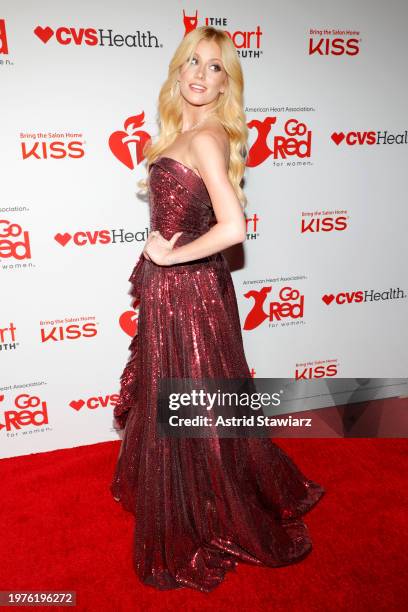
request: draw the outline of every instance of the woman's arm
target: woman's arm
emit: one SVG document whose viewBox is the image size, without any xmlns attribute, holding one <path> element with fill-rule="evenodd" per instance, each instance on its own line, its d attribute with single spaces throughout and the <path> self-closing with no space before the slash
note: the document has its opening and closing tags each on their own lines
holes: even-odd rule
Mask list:
<svg viewBox="0 0 408 612">
<path fill-rule="evenodd" d="M 153 261 L 162 265 L 172 265 L 196 260 L 216 253 L 236 244 L 244 242 L 246 238 L 246 223 L 243 210 L 229 179 L 221 144 L 217 138 L 208 130 L 203 130 L 193 137 L 190 144 L 190 157 L 194 165 L 198 170 L 205 184 L 211 200 L 217 222 L 213 227 L 200 237 L 180 247 L 174 246 L 171 242 L 173 238 L 166 242 L 160 234 L 157 241 L 153 235 L 152 240 L 146 247 L 146 251 Z"/>
</svg>

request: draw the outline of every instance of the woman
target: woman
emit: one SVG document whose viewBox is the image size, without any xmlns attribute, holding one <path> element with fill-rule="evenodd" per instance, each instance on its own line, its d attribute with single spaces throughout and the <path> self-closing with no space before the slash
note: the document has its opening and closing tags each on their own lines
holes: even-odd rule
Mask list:
<svg viewBox="0 0 408 612">
<path fill-rule="evenodd" d="M 244 353 L 236 295 L 223 249 L 245 240 L 244 195 L 239 184 L 244 173 L 248 134 L 243 109 L 243 78 L 239 59 L 232 41 L 224 32 L 210 27 L 198 27 L 184 38 L 170 63 L 169 74 L 159 96 L 161 131 L 157 142 L 147 149 L 152 230 L 131 276 L 132 294 L 140 304 L 138 330 L 129 347 L 131 353 L 121 378 L 121 392 L 113 414 L 125 431 L 111 489 L 113 497 L 136 516 L 134 567 L 142 583 L 161 589 L 188 587 L 207 592 L 215 588 L 239 561 L 272 567 L 290 564 L 306 556 L 312 547 L 307 528 L 300 518 L 320 499 L 325 489 L 301 473 L 289 457 L 268 438 L 174 438 L 157 436 L 156 427 L 158 383 L 161 378 L 251 378 Z"/>
</svg>

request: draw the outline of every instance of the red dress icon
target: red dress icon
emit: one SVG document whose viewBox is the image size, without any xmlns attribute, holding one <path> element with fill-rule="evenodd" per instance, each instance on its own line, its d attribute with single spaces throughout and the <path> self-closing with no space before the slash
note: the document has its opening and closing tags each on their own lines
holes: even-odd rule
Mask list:
<svg viewBox="0 0 408 612">
<path fill-rule="evenodd" d="M 159 266 L 141 256 L 131 275 L 132 295 L 140 300 L 138 330 L 129 347 L 130 356 L 122 375 L 120 396 L 114 412 L 117 422 L 125 429 L 110 491 L 136 519 L 133 560 L 136 573 L 143 583 L 161 589 L 188 587 L 207 592 L 218 586 L 239 561 L 272 567 L 291 564 L 303 558 L 311 551 L 312 543 L 302 516 L 314 506 L 326 491 L 323 487 L 306 477 L 283 450 L 268 438 L 179 438 L 159 437 L 156 432 L 156 402 L 159 378 L 231 378 L 250 377 L 243 346 L 239 314 L 235 291 L 227 262 L 222 252 L 202 259 L 174 266 Z M 216 221 L 210 198 L 203 180 L 191 169 L 170 157 L 160 156 L 150 167 L 149 181 L 152 231 L 158 229 L 167 240 L 176 232 L 184 231 L 176 243 L 178 247 L 204 234 Z"/>
</svg>

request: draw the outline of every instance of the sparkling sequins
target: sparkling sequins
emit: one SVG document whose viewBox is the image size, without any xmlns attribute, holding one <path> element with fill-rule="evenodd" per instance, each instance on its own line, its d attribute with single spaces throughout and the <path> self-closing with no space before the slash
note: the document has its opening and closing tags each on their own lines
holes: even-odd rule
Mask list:
<svg viewBox="0 0 408 612">
<path fill-rule="evenodd" d="M 300 517 L 314 506 L 324 493 L 323 487 L 305 477 L 290 458 L 272 440 L 259 438 L 190 439 L 158 438 L 156 434 L 156 404 L 159 377 L 186 377 L 197 378 L 250 377 L 244 353 L 238 307 L 229 268 L 223 255 L 219 253 L 201 260 L 167 267 L 158 266 L 140 256 L 129 279 L 132 284 L 131 295 L 140 300 L 138 332 L 129 345 L 130 356 L 122 375 L 119 399 L 114 411 L 117 421 L 125 430 L 110 491 L 136 519 L 134 546 L 134 568 L 142 583 L 161 589 L 191 588 L 206 592 L 213 590 L 240 561 L 272 567 L 290 564 L 304 557 L 312 548 L 307 528 Z M 151 166 L 150 179 L 151 228 L 160 230 L 166 239 L 179 230 L 184 231 L 177 244 L 184 244 L 205 233 L 215 221 L 210 199 L 203 180 L 191 169 L 171 158 L 161 157 Z"/>
</svg>

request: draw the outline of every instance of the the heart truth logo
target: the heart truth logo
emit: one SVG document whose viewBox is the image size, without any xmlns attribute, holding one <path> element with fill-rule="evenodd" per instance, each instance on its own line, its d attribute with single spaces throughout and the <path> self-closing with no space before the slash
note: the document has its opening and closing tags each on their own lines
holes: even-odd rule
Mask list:
<svg viewBox="0 0 408 612">
<path fill-rule="evenodd" d="M 364 290 L 340 292 L 336 294 L 329 293 L 322 296 L 322 300 L 326 306 L 335 305 L 344 305 L 356 303 L 393 300 L 394 299 L 403 299 L 407 297 L 407 295 L 403 290 L 399 288 L 391 288 L 384 291 Z"/>
<path fill-rule="evenodd" d="M 242 55 L 245 51 L 245 57 L 260 57 L 261 40 L 263 33 L 259 25 L 258 24 L 254 30 L 245 30 L 242 28 L 234 31 L 225 23 L 228 28 L 227 32 L 237 50 L 238 54 Z M 186 15 L 184 8 L 183 11 L 183 24 L 185 29 L 184 36 L 193 30 L 198 27 L 198 10 L 196 9 L 194 15 Z M 205 25 L 211 25 L 210 20 L 207 18 L 200 16 Z"/>
<path fill-rule="evenodd" d="M 65 46 L 94 46 L 123 47 L 146 48 L 159 47 L 159 43 L 158 38 L 149 31 L 145 32 L 138 30 L 134 33 L 125 35 L 117 33 L 115 34 L 112 29 L 79 28 L 63 26 L 58 27 L 55 29 L 49 26 L 39 26 L 34 29 L 34 33 L 42 43 L 47 44 L 53 37 L 58 44 Z"/>
<path fill-rule="evenodd" d="M 19 344 L 17 340 L 17 328 L 11 320 L 8 325 L 0 324 L 0 351 L 3 352 L 15 350 Z M 0 402 L 2 397 L 5 397 L 0 395 Z"/>
</svg>

